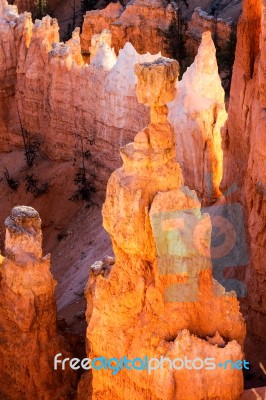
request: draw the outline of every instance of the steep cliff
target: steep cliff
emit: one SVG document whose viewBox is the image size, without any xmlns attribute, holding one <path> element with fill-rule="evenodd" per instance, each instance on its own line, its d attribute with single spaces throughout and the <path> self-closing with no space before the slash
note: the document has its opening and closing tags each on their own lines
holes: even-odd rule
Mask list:
<svg viewBox="0 0 266 400">
<path fill-rule="evenodd" d="M 17 6 L 19 12 L 21 13 L 26 11 L 29 12 L 35 12 L 37 8 L 37 5 L 38 1 L 34 0 L 16 0 L 12 2 L 14 3 L 13 4 Z M 47 0 L 46 3 L 46 7 L 48 12 L 50 12 L 52 11 L 60 4 L 61 0 Z"/>
<path fill-rule="evenodd" d="M 104 29 L 110 30 L 112 35 L 112 46 L 118 55 L 119 50 L 124 47 L 125 43 L 131 42 L 137 51 L 142 54 L 148 52 L 155 54 L 161 51 L 163 55 L 170 56 L 169 47 L 166 40 L 166 35 L 170 26 L 173 22 L 176 15 L 174 6 L 165 0 L 137 0 L 129 2 L 125 10 L 119 2 L 109 4 L 105 9 L 87 12 L 84 19 L 83 28 L 81 39 L 81 44 L 83 52 L 88 53 L 91 45 L 91 39 L 94 34 L 98 34 Z"/>
<path fill-rule="evenodd" d="M 194 11 L 191 19 L 188 24 L 188 30 L 186 36 L 186 47 L 188 52 L 190 56 L 196 56 L 201 39 L 201 37 L 203 32 L 210 31 L 217 39 L 217 43 L 222 49 L 226 45 L 230 37 L 230 33 L 232 32 L 232 21 L 226 21 L 220 18 L 216 21 L 214 16 L 208 14 L 198 7 Z"/>
<path fill-rule="evenodd" d="M 234 197 L 244 203 L 247 231 L 250 244 L 250 262 L 246 272 L 246 279 L 248 286 L 248 291 L 246 302 L 248 309 L 249 330 L 257 336 L 265 339 L 266 314 L 265 289 L 265 276 L 266 272 L 265 265 L 265 222 L 266 208 L 265 204 L 266 188 L 266 155 L 265 150 L 266 128 L 266 88 L 265 84 L 266 80 L 265 40 L 266 34 L 266 24 L 265 20 L 266 10 L 265 1 L 259 0 L 249 1 L 245 0 L 243 14 L 239 22 L 237 47 L 230 99 L 228 128 L 224 138 L 224 147 L 225 161 L 223 185 L 227 187 L 236 182 L 240 188 Z"/>
<path fill-rule="evenodd" d="M 33 11 L 35 4 L 35 0 L 15 0 L 13 4 L 17 6 L 19 12 L 21 13 L 26 11 L 31 12 L 29 11 Z"/>
<path fill-rule="evenodd" d="M 4 0 L 0 0 L 0 47 L 1 51 L 0 66 L 0 87 L 1 91 L 0 102 L 0 150 L 3 151 L 10 150 L 15 145 L 21 142 L 18 135 L 20 130 L 15 99 L 16 87 L 16 70 L 18 63 L 18 50 L 21 42 L 25 43 L 26 47 L 29 43 L 29 37 L 31 32 L 32 24 L 30 15 L 25 13 L 19 17 L 16 6 L 11 6 Z"/>
<path fill-rule="evenodd" d="M 12 11 L 12 18 L 6 12 L 2 13 L 0 37 L 3 43 L 4 58 L 2 67 L 3 75 L 2 84 L 4 88 L 1 111 L 3 115 L 2 130 L 2 150 L 7 150 L 22 142 L 18 113 L 23 127 L 29 135 L 42 143 L 42 150 L 51 158 L 57 160 L 71 160 L 77 143 L 77 134 L 94 143 L 92 146 L 86 142 L 86 149 L 90 150 L 92 155 L 91 176 L 97 175 L 95 186 L 104 194 L 106 182 L 111 172 L 120 165 L 119 147 L 131 141 L 136 133 L 148 123 L 148 113 L 144 106 L 137 102 L 135 90 L 136 79 L 134 75 L 134 66 L 137 62 L 152 61 L 160 56 L 147 54 L 139 55 L 131 44 L 127 43 L 117 57 L 110 46 L 111 37 L 108 31 L 93 36 L 91 50 L 94 57 L 89 65 L 85 64 L 81 55 L 80 35 L 78 27 L 73 33 L 73 38 L 66 43 L 59 43 L 58 26 L 56 20 L 46 17 L 32 25 L 30 15 L 26 13 L 19 16 L 13 8 L 9 6 Z M 217 70 L 214 45 L 207 33 L 203 38 L 199 56 L 180 84 L 180 88 L 171 107 L 170 117 L 175 129 L 178 143 L 180 147 L 178 160 L 182 166 L 185 182 L 203 198 L 217 196 L 221 169 L 220 130 L 226 117 L 224 109 L 223 92 Z M 189 140 L 184 140 L 184 131 L 179 128 L 177 118 L 181 118 L 188 129 Z M 204 183 L 206 173 L 211 176 L 213 191 L 208 189 Z M 193 153 L 194 161 L 191 169 L 191 161 L 188 157 L 189 151 Z M 208 85 L 209 92 L 203 90 L 204 83 Z M 193 79 L 194 84 L 190 84 L 192 73 Z M 5 71 L 12 75 L 12 81 Z M 205 67 L 206 62 L 211 68 Z"/>
<path fill-rule="evenodd" d="M 46 400 L 66 398 L 72 394 L 75 377 L 73 371 L 67 369 L 63 371 L 54 371 L 53 366 L 53 360 L 56 353 L 63 353 L 67 356 L 65 349 L 66 345 L 62 337 L 57 333 L 56 322 L 56 312 L 54 294 L 55 282 L 50 272 L 50 255 L 42 257 L 42 242 L 41 221 L 39 215 L 33 208 L 24 206 L 13 208 L 10 216 L 6 220 L 6 238 L 5 247 L 6 257 L 1 259 L 0 274 L 0 324 L 1 328 L 0 343 L 0 361 L 1 365 L 0 380 L 0 392 L 1 398 L 16 400 L 20 399 L 30 400 L 39 398 Z"/>
<path fill-rule="evenodd" d="M 200 212 L 200 204 L 195 193 L 183 186 L 183 178 L 179 165 L 175 160 L 175 142 L 173 128 L 167 120 L 167 105 L 175 96 L 175 84 L 178 74 L 178 62 L 160 57 L 155 62 L 136 65 L 135 72 L 138 78 L 137 93 L 139 101 L 151 107 L 151 123 L 136 135 L 135 140 L 121 149 L 123 167 L 113 173 L 108 183 L 106 200 L 103 209 L 104 226 L 111 236 L 116 259 L 110 273 L 97 275 L 96 282 L 88 287 L 88 300 L 93 300 L 89 307 L 87 338 L 91 347 L 90 358 L 104 356 L 108 358 L 160 357 L 179 358 L 214 357 L 217 362 L 223 362 L 227 359 L 242 359 L 241 347 L 245 336 L 245 327 L 234 292 L 227 293 L 212 277 L 210 257 L 210 237 L 211 225 L 209 216 Z M 103 399 L 107 397 L 115 399 L 177 399 L 181 400 L 217 397 L 226 400 L 239 398 L 243 386 L 242 371 L 228 370 L 198 371 L 192 374 L 198 385 L 191 385 L 191 373 L 184 369 L 171 370 L 167 362 L 164 366 L 151 373 L 122 369 L 115 375 L 109 370 L 93 371 L 93 399 Z M 220 385 L 222 379 L 227 385 Z"/>
</svg>

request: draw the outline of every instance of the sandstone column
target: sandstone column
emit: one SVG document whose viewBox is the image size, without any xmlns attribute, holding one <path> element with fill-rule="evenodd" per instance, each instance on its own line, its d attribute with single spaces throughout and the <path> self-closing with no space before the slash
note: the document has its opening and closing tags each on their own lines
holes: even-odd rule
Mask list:
<svg viewBox="0 0 266 400">
<path fill-rule="evenodd" d="M 42 399 L 46 400 L 66 398 L 71 395 L 75 381 L 73 371 L 54 371 L 53 358 L 58 353 L 62 353 L 67 356 L 65 349 L 66 345 L 62 337 L 57 333 L 56 322 L 56 311 L 54 294 L 55 282 L 50 271 L 50 255 L 42 257 L 42 241 L 41 222 L 38 212 L 30 207 L 18 206 L 12 209 L 11 215 L 6 219 L 6 240 L 5 244 L 6 256 L 3 260 L 0 269 L 0 397 L 15 400 L 23 400 Z"/>
<path fill-rule="evenodd" d="M 103 222 L 112 239 L 116 262 L 109 274 L 100 274 L 93 278 L 93 285 L 88 284 L 88 300 L 94 303 L 89 305 L 87 338 L 90 344 L 90 358 L 105 356 L 107 358 L 162 357 L 177 358 L 214 357 L 217 363 L 224 363 L 226 359 L 235 360 L 242 359 L 243 355 L 241 347 L 245 336 L 245 325 L 239 310 L 239 306 L 234 292 L 226 293 L 223 287 L 212 278 L 212 269 L 210 257 L 210 217 L 200 213 L 200 204 L 195 193 L 184 186 L 181 170 L 175 159 L 175 143 L 173 129 L 168 121 L 166 103 L 171 101 L 175 94 L 175 83 L 179 70 L 177 61 L 161 58 L 153 62 L 136 65 L 135 72 L 138 78 L 137 93 L 139 101 L 151 107 L 151 123 L 142 131 L 137 134 L 134 141 L 121 149 L 123 167 L 115 171 L 109 180 L 103 212 Z M 146 370 L 141 371 L 122 369 L 114 376 L 109 369 L 93 371 L 93 399 L 111 399 L 194 400 L 212 398 L 238 400 L 243 387 L 242 371 L 219 369 L 208 371 L 171 370 L 167 364 L 161 369 L 149 374 Z M 83 380 L 79 398 L 89 398 L 82 394 L 85 384 Z"/>
</svg>

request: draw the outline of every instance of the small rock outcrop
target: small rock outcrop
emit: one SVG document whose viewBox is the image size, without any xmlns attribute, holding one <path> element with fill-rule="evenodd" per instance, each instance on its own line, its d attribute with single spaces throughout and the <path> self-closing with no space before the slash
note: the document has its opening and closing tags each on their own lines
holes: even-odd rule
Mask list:
<svg viewBox="0 0 266 400">
<path fill-rule="evenodd" d="M 175 158 L 175 137 L 173 128 L 167 120 L 168 109 L 166 104 L 172 101 L 175 95 L 175 85 L 179 71 L 178 62 L 161 57 L 155 61 L 136 65 L 135 70 L 138 79 L 137 94 L 139 101 L 151 107 L 151 123 L 137 134 L 134 141 L 121 149 L 123 167 L 115 171 L 109 179 L 103 213 L 103 223 L 112 240 L 115 257 L 115 263 L 108 275 L 99 274 L 94 281 L 93 297 L 89 292 L 90 317 L 87 333 L 91 358 L 100 357 L 112 358 L 157 357 L 179 358 L 214 357 L 218 364 L 228 359 L 237 360 L 243 358 L 242 347 L 245 335 L 245 325 L 239 310 L 239 305 L 234 292 L 226 293 L 223 287 L 213 280 L 210 256 L 210 237 L 211 225 L 209 216 L 200 212 L 200 204 L 195 193 L 184 186 L 180 167 Z M 115 375 L 108 369 L 93 371 L 93 399 L 111 398 L 116 399 L 133 399 L 196 400 L 200 398 L 239 399 L 243 386 L 242 370 L 216 369 L 212 371 L 199 370 L 192 372 L 185 369 L 171 370 L 167 362 L 162 368 L 152 372 L 122 369 Z M 197 385 L 191 385 L 191 375 L 197 380 Z M 82 385 L 83 391 L 86 386 L 83 379 Z M 221 386 L 221 380 L 227 383 Z"/>
<path fill-rule="evenodd" d="M 54 370 L 53 360 L 56 353 L 62 353 L 67 357 L 65 340 L 58 334 L 56 326 L 56 310 L 54 292 L 56 284 L 50 272 L 50 255 L 42 257 L 42 241 L 41 222 L 38 212 L 30 207 L 18 206 L 12 209 L 11 215 L 6 219 L 6 240 L 5 245 L 6 257 L 1 259 L 0 272 L 0 362 L 1 366 L 0 377 L 0 398 L 19 400 L 41 399 L 46 400 L 66 398 L 74 394 L 75 374 L 68 368 L 64 371 Z"/>
</svg>

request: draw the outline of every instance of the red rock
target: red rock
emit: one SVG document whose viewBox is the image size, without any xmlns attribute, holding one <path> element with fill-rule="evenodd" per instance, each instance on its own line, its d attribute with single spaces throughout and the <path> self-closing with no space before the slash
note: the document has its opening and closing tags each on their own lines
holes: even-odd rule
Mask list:
<svg viewBox="0 0 266 400">
<path fill-rule="evenodd" d="M 241 348 L 245 335 L 245 325 L 239 310 L 239 305 L 233 292 L 228 293 L 213 279 L 209 254 L 211 225 L 209 216 L 200 214 L 200 204 L 195 193 L 184 187 L 181 170 L 175 159 L 175 146 L 174 131 L 167 119 L 167 108 L 165 103 L 171 101 L 175 94 L 175 81 L 178 75 L 177 61 L 161 58 L 153 62 L 136 65 L 135 71 L 138 78 L 137 93 L 139 101 L 151 107 L 151 124 L 136 135 L 134 142 L 121 149 L 124 166 L 114 172 L 108 182 L 106 199 L 103 209 L 103 223 L 112 240 L 116 261 L 108 275 L 94 275 L 86 290 L 89 305 L 87 338 L 90 358 L 102 356 L 120 358 L 125 355 L 130 359 L 143 356 L 156 357 L 182 358 L 186 355 L 190 357 L 213 357 L 219 362 L 241 359 L 243 355 Z M 93 371 L 93 399 L 111 398 L 116 399 L 162 399 L 197 400 L 201 398 L 238 399 L 243 389 L 242 371 L 230 370 L 197 371 L 193 376 L 197 384 L 190 386 L 191 374 L 185 369 L 173 371 L 166 366 L 150 375 L 146 372 L 124 370 L 113 376 L 110 370 Z M 178 236 L 181 245 L 176 247 L 175 270 L 160 273 L 162 261 L 169 270 L 171 266 L 171 236 L 161 238 L 158 225 L 158 217 L 183 212 L 207 233 L 199 239 L 200 246 L 195 245 L 192 234 Z M 202 338 L 215 335 L 224 338 L 229 342 L 221 349 L 216 342 L 212 344 Z M 84 399 L 83 392 L 89 384 L 85 377 L 79 390 L 80 398 Z M 189 288 L 186 299 L 182 298 L 185 294 L 182 284 Z M 178 232 L 182 232 L 182 224 L 174 226 Z M 194 281 L 188 271 L 199 279 Z M 221 385 L 221 380 L 227 381 L 227 385 Z"/>
<path fill-rule="evenodd" d="M 112 44 L 117 54 L 122 47 L 128 42 L 132 43 L 138 53 L 143 54 L 148 52 L 155 54 L 161 51 L 163 55 L 170 56 L 166 38 L 166 34 L 175 17 L 175 8 L 165 0 L 135 0 L 134 2 L 130 2 L 124 10 L 119 2 L 115 3 L 110 3 L 105 9 L 87 12 L 84 20 L 81 40 L 82 50 L 88 54 L 91 44 L 91 39 L 94 34 L 100 34 L 104 28 L 111 31 L 112 37 Z"/>
<path fill-rule="evenodd" d="M 243 15 L 240 20 L 238 28 L 238 39 L 230 98 L 228 128 L 224 140 L 224 148 L 225 160 L 223 186 L 227 187 L 234 182 L 238 183 L 239 190 L 234 199 L 241 202 L 246 207 L 245 220 L 247 231 L 247 237 L 250 244 L 250 261 L 246 273 L 246 278 L 248 293 L 246 300 L 246 304 L 248 308 L 248 324 L 250 332 L 265 340 L 266 313 L 265 264 L 265 234 L 264 229 L 266 213 L 265 201 L 266 189 L 266 159 L 265 142 L 266 138 L 265 81 L 265 37 L 266 33 L 265 18 L 265 5 L 263 1 L 258 0 L 244 1 Z"/>
<path fill-rule="evenodd" d="M 63 353 L 65 357 L 69 356 L 64 339 L 58 334 L 56 326 L 56 310 L 54 294 L 55 282 L 50 271 L 50 256 L 42 256 L 42 242 L 41 221 L 37 211 L 30 207 L 21 206 L 13 208 L 10 218 L 6 218 L 6 257 L 1 261 L 0 272 L 0 325 L 1 329 L 0 352 L 1 369 L 0 374 L 0 393 L 4 398 L 21 399 L 36 399 L 40 397 L 46 400 L 65 398 L 73 394 L 75 381 L 75 374 L 68 368 L 64 371 L 54 370 L 53 365 L 54 356 L 58 353 Z"/>
</svg>

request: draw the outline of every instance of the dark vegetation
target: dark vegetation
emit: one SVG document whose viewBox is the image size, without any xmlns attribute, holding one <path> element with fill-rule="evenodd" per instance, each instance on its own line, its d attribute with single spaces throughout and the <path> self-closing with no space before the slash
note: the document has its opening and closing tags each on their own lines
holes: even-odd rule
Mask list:
<svg viewBox="0 0 266 400">
<path fill-rule="evenodd" d="M 10 175 L 8 170 L 6 166 L 2 160 L 0 160 L 3 166 L 4 170 L 5 171 L 2 171 L 4 177 L 9 187 L 14 191 L 16 191 L 18 188 L 20 184 L 19 182 L 13 179 Z"/>
<path fill-rule="evenodd" d="M 38 158 L 41 145 L 41 142 L 36 138 L 32 137 L 27 130 L 23 127 L 19 111 L 18 112 L 19 121 L 23 140 L 24 151 L 24 155 L 27 167 L 30 169 L 34 166 L 34 161 Z M 33 173 L 28 173 L 23 180 L 25 183 L 25 189 L 27 193 L 33 193 L 34 197 L 38 197 L 48 191 L 48 183 L 39 184 L 39 178 L 35 177 Z"/>
<path fill-rule="evenodd" d="M 35 0 L 34 8 L 32 14 L 33 20 L 40 19 L 41 19 L 45 16 L 48 15 L 52 16 L 52 11 L 48 5 L 48 4 L 47 0 Z"/>
<path fill-rule="evenodd" d="M 183 16 L 183 9 L 184 7 L 188 8 L 188 4 L 186 0 L 174 0 L 177 6 L 176 11 L 176 15 L 166 35 L 166 42 L 168 50 L 172 57 L 178 61 L 180 66 L 180 70 L 181 78 L 187 67 L 186 53 L 185 40 L 185 33 L 187 29 L 187 23 Z"/>
<path fill-rule="evenodd" d="M 231 33 L 228 41 L 224 48 L 222 48 L 218 45 L 216 46 L 217 50 L 217 60 L 219 69 L 219 73 L 224 75 L 223 80 L 223 85 L 227 95 L 228 93 L 229 95 L 230 90 L 233 71 L 233 66 L 234 64 L 236 47 L 237 39 L 236 33 L 237 32 L 233 31 Z"/>
<path fill-rule="evenodd" d="M 26 192 L 29 193 L 31 193 L 35 196 L 33 197 L 38 197 L 42 195 L 43 194 L 47 193 L 48 189 L 48 183 L 40 184 L 39 185 L 39 180 L 36 178 L 35 178 L 33 174 L 27 174 L 23 180 L 25 181 L 26 188 Z"/>
<path fill-rule="evenodd" d="M 93 193 L 96 191 L 94 186 L 91 181 L 93 180 L 93 174 L 90 174 L 90 178 L 89 176 L 86 163 L 91 159 L 91 151 L 88 149 L 95 144 L 95 140 L 93 139 L 84 138 L 80 133 L 76 133 L 72 135 L 74 135 L 77 140 L 74 149 L 75 158 L 74 159 L 74 166 L 79 162 L 79 166 L 73 180 L 74 184 L 76 187 L 75 193 L 71 196 L 69 200 L 76 202 L 83 201 L 87 202 L 88 206 L 92 204 L 91 195 Z"/>
<path fill-rule="evenodd" d="M 220 76 L 221 74 L 223 86 L 227 95 L 229 95 L 231 84 L 236 47 L 237 39 L 236 31 L 236 27 L 232 25 L 232 31 L 230 35 L 229 39 L 225 46 L 220 46 L 218 38 L 218 30 L 217 28 L 218 24 L 219 12 L 223 10 L 230 2 L 223 5 L 218 1 L 215 1 L 212 6 L 210 10 L 210 15 L 214 16 L 214 30 L 213 39 L 217 52 L 217 60 Z"/>
<path fill-rule="evenodd" d="M 30 137 L 27 131 L 23 128 L 22 127 L 22 132 L 24 147 L 24 154 L 27 166 L 30 168 L 33 166 L 34 162 L 38 156 L 41 143 L 35 138 L 30 138 Z"/>
</svg>

